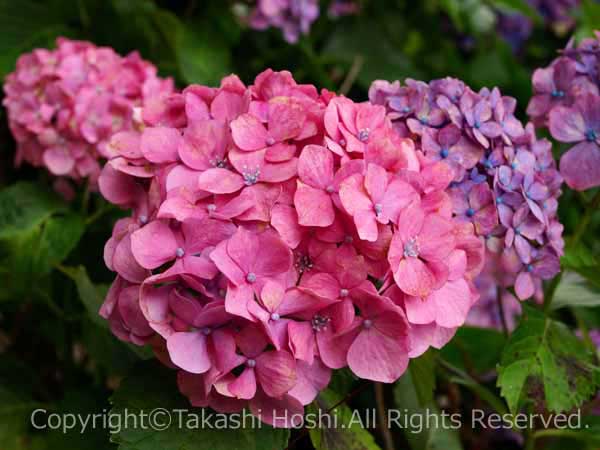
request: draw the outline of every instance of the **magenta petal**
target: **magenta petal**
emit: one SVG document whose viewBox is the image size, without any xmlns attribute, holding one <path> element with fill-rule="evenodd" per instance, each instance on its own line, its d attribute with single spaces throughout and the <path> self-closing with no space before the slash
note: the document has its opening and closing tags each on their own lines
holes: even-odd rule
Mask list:
<svg viewBox="0 0 600 450">
<path fill-rule="evenodd" d="M 432 290 L 437 283 L 435 275 L 424 262 L 417 258 L 411 257 L 402 259 L 399 263 L 398 268 L 394 273 L 394 278 L 399 288 L 408 295 L 416 297 L 426 297 Z"/>
<path fill-rule="evenodd" d="M 198 187 L 203 190 L 217 194 L 225 194 L 237 192 L 244 186 L 244 181 L 241 175 L 226 169 L 218 168 L 213 168 L 201 173 L 198 179 Z"/>
<path fill-rule="evenodd" d="M 285 351 L 269 351 L 261 354 L 256 360 L 256 366 L 257 378 L 262 388 L 266 394 L 272 397 L 280 397 L 291 389 L 296 384 L 296 366 L 295 361 L 292 355 Z"/>
<path fill-rule="evenodd" d="M 171 335 L 167 340 L 167 347 L 170 357 L 174 364 L 190 373 L 200 374 L 209 370 L 211 366 L 211 362 L 209 356 L 207 348 L 207 337 L 201 332 L 177 332 Z"/>
<path fill-rule="evenodd" d="M 300 426 L 303 422 L 304 407 L 297 399 L 289 395 L 285 395 L 280 398 L 274 398 L 267 395 L 259 389 L 255 397 L 249 402 L 249 406 L 252 413 L 266 423 L 276 428 L 288 428 Z"/>
<path fill-rule="evenodd" d="M 297 189 L 294 198 L 294 203 L 298 217 L 299 224 L 305 226 L 310 226 L 325 227 L 332 224 L 335 217 L 335 213 L 330 195 L 323 190 L 314 188 L 297 180 Z"/>
<path fill-rule="evenodd" d="M 298 379 L 296 384 L 288 393 L 288 395 L 295 398 L 304 405 L 311 403 L 316 398 L 320 391 L 327 387 L 331 378 L 331 369 L 327 368 L 320 360 L 316 359 L 312 364 L 302 361 L 297 361 L 297 371 Z"/>
<path fill-rule="evenodd" d="M 178 157 L 178 150 L 179 144 L 182 138 L 180 133 L 177 129 L 164 127 L 150 127 L 145 129 L 141 136 L 140 145 L 141 152 L 148 161 L 156 163 L 163 163 L 177 161 Z"/>
<path fill-rule="evenodd" d="M 138 263 L 143 267 L 149 269 L 154 269 L 171 260 L 175 257 L 178 245 L 174 235 L 169 226 L 164 222 L 160 220 L 156 220 L 133 232 L 131 236 L 131 246 L 132 252 Z M 155 244 L 160 243 L 160 245 Z"/>
<path fill-rule="evenodd" d="M 263 124 L 255 117 L 249 114 L 242 114 L 236 119 L 232 121 L 230 125 L 233 139 L 236 145 L 241 149 L 247 151 L 252 151 L 261 149 L 266 147 L 267 132 Z"/>
<path fill-rule="evenodd" d="M 380 382 L 390 383 L 396 381 L 404 372 L 408 365 L 408 350 L 406 341 L 392 338 L 381 333 L 376 328 L 369 328 L 361 331 L 352 344 L 349 349 L 347 358 L 349 366 L 353 373 L 362 378 Z"/>
<path fill-rule="evenodd" d="M 233 382 L 228 385 L 229 391 L 238 398 L 247 400 L 252 399 L 255 395 L 257 386 L 256 381 L 255 370 L 247 367 Z"/>
<path fill-rule="evenodd" d="M 315 145 L 307 145 L 302 151 L 298 163 L 298 174 L 303 183 L 307 184 L 315 188 L 320 188 L 324 190 L 333 183 L 334 162 L 332 153 L 327 148 Z"/>
<path fill-rule="evenodd" d="M 68 151 L 67 149 L 56 147 L 50 147 L 43 154 L 44 163 L 52 174 L 57 175 L 65 175 L 72 171 L 75 166 L 75 160 Z"/>
<path fill-rule="evenodd" d="M 126 280 L 133 283 L 140 283 L 148 276 L 148 272 L 139 264 L 132 253 L 131 235 L 127 234 L 119 243 L 116 247 L 112 260 L 113 269 Z"/>
</svg>

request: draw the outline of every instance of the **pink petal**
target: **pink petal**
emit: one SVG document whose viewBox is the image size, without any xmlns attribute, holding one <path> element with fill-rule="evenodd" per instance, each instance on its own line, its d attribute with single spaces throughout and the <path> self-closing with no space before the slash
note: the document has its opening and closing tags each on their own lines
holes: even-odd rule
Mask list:
<svg viewBox="0 0 600 450">
<path fill-rule="evenodd" d="M 146 159 L 151 162 L 158 163 L 164 163 L 178 161 L 178 150 L 179 144 L 182 138 L 180 133 L 177 129 L 164 127 L 151 127 L 145 129 L 142 134 L 140 142 L 140 149 Z"/>
<path fill-rule="evenodd" d="M 288 393 L 288 395 L 295 398 L 304 405 L 311 403 L 317 396 L 319 392 L 325 388 L 329 384 L 331 377 L 331 369 L 327 368 L 319 359 L 315 359 L 312 364 L 302 361 L 297 361 L 297 371 L 298 379 L 296 384 Z"/>
<path fill-rule="evenodd" d="M 266 141 L 268 134 L 263 124 L 255 117 L 249 114 L 242 114 L 230 124 L 232 136 L 235 143 L 241 150 L 250 151 L 258 150 L 266 147 Z"/>
<path fill-rule="evenodd" d="M 323 190 L 327 189 L 333 183 L 334 163 L 333 154 L 325 147 L 314 145 L 307 145 L 302 151 L 298 163 L 298 174 L 303 183 L 315 188 L 319 188 Z"/>
<path fill-rule="evenodd" d="M 203 190 L 217 194 L 225 194 L 237 192 L 244 186 L 244 179 L 238 174 L 229 170 L 220 168 L 212 168 L 214 169 L 209 169 L 202 173 L 198 178 L 198 187 Z"/>
<path fill-rule="evenodd" d="M 256 372 L 257 378 L 262 388 L 266 394 L 272 397 L 279 397 L 288 392 L 296 384 L 296 366 L 295 361 L 292 355 L 285 351 L 269 351 L 261 354 L 256 360 Z"/>
<path fill-rule="evenodd" d="M 255 396 L 257 387 L 256 382 L 255 370 L 247 367 L 236 379 L 236 380 L 228 385 L 229 391 L 235 396 L 240 399 L 244 399 L 246 400 L 251 399 Z"/>
<path fill-rule="evenodd" d="M 167 340 L 167 346 L 172 362 L 179 367 L 191 373 L 201 374 L 209 370 L 211 366 L 211 363 L 207 348 L 207 337 L 201 332 L 177 332 L 171 335 Z"/>
<path fill-rule="evenodd" d="M 75 166 L 75 160 L 66 148 L 62 148 L 54 146 L 47 149 L 43 154 L 44 163 L 52 174 L 57 175 L 65 175 L 72 171 Z"/>
<path fill-rule="evenodd" d="M 303 226 L 309 226 L 326 227 L 333 223 L 335 216 L 335 212 L 330 195 L 324 191 L 305 184 L 298 180 L 296 192 L 294 196 L 294 203 L 298 217 L 298 223 Z"/>
<path fill-rule="evenodd" d="M 362 378 L 382 382 L 390 383 L 396 381 L 404 372 L 408 365 L 408 349 L 407 344 L 404 340 L 394 339 L 383 334 L 373 328 L 369 328 L 361 331 L 350 347 L 347 356 L 349 366 L 353 373 Z"/>
<path fill-rule="evenodd" d="M 147 269 L 154 269 L 175 258 L 175 254 L 178 247 L 177 242 L 173 233 L 169 226 L 161 220 L 156 220 L 133 232 L 131 238 L 131 246 L 132 252 L 137 262 L 143 267 Z"/>
</svg>

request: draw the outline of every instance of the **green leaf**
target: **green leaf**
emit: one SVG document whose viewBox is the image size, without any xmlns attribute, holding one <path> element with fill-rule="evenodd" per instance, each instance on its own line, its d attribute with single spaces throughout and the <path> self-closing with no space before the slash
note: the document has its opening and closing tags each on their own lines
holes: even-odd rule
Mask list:
<svg viewBox="0 0 600 450">
<path fill-rule="evenodd" d="M 356 24 L 341 24 L 336 27 L 336 32 L 332 34 L 323 51 L 325 55 L 344 62 L 348 65 L 354 65 L 359 68 L 357 80 L 362 87 L 368 88 L 373 80 L 378 79 L 394 80 L 398 79 L 403 80 L 408 77 L 417 78 L 422 78 L 422 74 L 412 62 L 403 53 L 402 49 L 394 47 L 377 23 L 362 21 Z"/>
<path fill-rule="evenodd" d="M 510 12 L 517 12 L 522 14 L 526 16 L 539 23 L 542 19 L 540 15 L 537 10 L 528 4 L 526 0 L 491 0 L 491 4 L 496 7 L 503 10 L 507 10 Z"/>
<path fill-rule="evenodd" d="M 211 85 L 218 84 L 221 78 L 231 72 L 230 50 L 221 39 L 214 39 L 217 34 L 214 27 L 207 20 L 199 23 L 192 23 L 184 25 L 178 47 L 178 61 L 181 72 L 186 82 Z"/>
<path fill-rule="evenodd" d="M 25 450 L 25 436 L 28 429 L 30 414 L 39 404 L 27 398 L 22 393 L 11 390 L 8 385 L 0 384 L 0 448 L 3 450 Z"/>
<path fill-rule="evenodd" d="M 28 0 L 15 1 L 11 0 L 0 0 L 0 29 L 2 29 L 2 39 L 0 39 L 0 79 L 3 79 L 6 74 L 14 70 L 15 63 L 19 55 L 36 47 L 52 47 L 56 37 L 70 34 L 70 30 L 67 25 L 77 14 L 77 8 L 68 8 L 62 7 L 54 0 L 39 2 Z"/>
<path fill-rule="evenodd" d="M 90 280 L 86 270 L 82 265 L 77 267 L 62 267 L 61 271 L 70 278 L 75 284 L 80 298 L 86 309 L 91 320 L 96 324 L 105 329 L 108 329 L 107 321 L 98 314 L 100 308 L 105 299 L 108 288 L 104 285 L 96 285 Z"/>
<path fill-rule="evenodd" d="M 555 292 L 552 304 L 552 309 L 558 309 L 564 307 L 593 307 L 600 306 L 600 288 L 594 285 L 577 273 L 569 272 L 565 272 Z"/>
<path fill-rule="evenodd" d="M 578 12 L 580 16 L 580 25 L 576 32 L 576 37 L 579 41 L 584 38 L 593 36 L 594 31 L 598 29 L 598 24 L 600 24 L 600 4 L 591 0 L 583 0 L 580 8 Z"/>
<path fill-rule="evenodd" d="M 51 272 L 55 265 L 63 261 L 77 245 L 85 229 L 83 218 L 69 211 L 68 206 L 47 189 L 29 182 L 20 182 L 0 191 L 0 281 L 3 285 L 0 300 L 15 300 L 32 295 L 33 291 L 45 290 L 48 280 L 43 277 Z"/>
<path fill-rule="evenodd" d="M 264 424 L 260 426 L 235 429 L 220 429 L 204 427 L 185 426 L 191 422 L 184 421 L 180 425 L 177 410 L 185 409 L 201 418 L 202 410 L 198 408 L 192 408 L 187 400 L 179 393 L 176 382 L 176 372 L 166 368 L 154 361 L 140 364 L 129 376 L 125 378 L 118 389 L 111 398 L 112 407 L 111 414 L 130 415 L 143 411 L 147 414 L 158 408 L 163 408 L 171 413 L 171 425 L 162 431 L 151 430 L 151 427 L 123 427 L 111 436 L 112 442 L 119 444 L 119 450 L 278 450 L 286 447 L 291 432 L 287 429 L 276 429 Z M 206 414 L 214 413 L 207 410 Z M 248 426 L 252 421 L 248 419 Z"/>
<path fill-rule="evenodd" d="M 457 330 L 455 337 L 440 351 L 443 358 L 451 363 L 464 369 L 474 370 L 480 373 L 487 372 L 495 368 L 501 356 L 506 340 L 503 334 L 497 330 L 463 326 Z"/>
<path fill-rule="evenodd" d="M 578 406 L 593 395 L 599 385 L 599 369 L 594 364 L 594 356 L 576 336 L 564 325 L 546 317 L 540 311 L 524 306 L 525 312 L 519 325 L 510 338 L 504 350 L 498 370 L 499 375 L 497 383 L 512 413 L 517 413 L 525 401 L 534 401 L 537 407 L 545 406 L 549 411 L 556 412 L 566 411 Z"/>
<path fill-rule="evenodd" d="M 57 264 L 61 263 L 77 245 L 85 230 L 85 224 L 82 217 L 73 213 L 69 213 L 62 216 L 55 216 L 48 219 L 42 229 L 37 256 L 37 266 L 40 273 L 48 273 Z"/>
<path fill-rule="evenodd" d="M 433 350 L 429 349 L 426 353 L 415 359 L 410 360 L 409 368 L 419 403 L 423 407 L 433 402 L 433 396 L 436 384 L 435 371 L 435 360 L 436 356 Z"/>
<path fill-rule="evenodd" d="M 442 415 L 436 405 L 432 402 L 425 406 L 421 405 L 415 384 L 414 374 L 409 370 L 394 384 L 394 395 L 396 407 L 395 413 L 391 418 L 396 420 L 399 427 L 403 429 L 404 435 L 412 450 L 463 450 L 457 430 L 461 427 L 460 421 L 448 414 Z M 389 424 L 394 425 L 393 421 Z"/>
<path fill-rule="evenodd" d="M 363 421 L 358 414 L 358 410 L 352 411 L 346 404 L 341 404 L 332 409 L 344 396 L 330 389 L 326 389 L 320 393 L 316 400 L 307 409 L 307 414 L 314 415 L 309 417 L 327 416 L 328 414 L 337 419 L 330 424 L 325 423 L 326 426 L 317 426 L 309 428 L 309 432 L 312 443 L 316 450 L 379 450 L 379 446 L 375 442 L 373 435 L 365 428 L 366 417 Z M 332 425 L 337 423 L 337 427 Z"/>
<path fill-rule="evenodd" d="M 65 209 L 65 205 L 53 194 L 46 188 L 36 184 L 28 182 L 18 182 L 0 191 L 0 239 L 11 238 L 35 227 L 40 225 L 53 214 Z"/>
</svg>

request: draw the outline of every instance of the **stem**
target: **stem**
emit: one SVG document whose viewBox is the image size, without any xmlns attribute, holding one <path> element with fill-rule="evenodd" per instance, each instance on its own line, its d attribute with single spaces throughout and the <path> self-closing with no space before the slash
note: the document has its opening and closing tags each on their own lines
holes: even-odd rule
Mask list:
<svg viewBox="0 0 600 450">
<path fill-rule="evenodd" d="M 509 329 L 508 327 L 504 309 L 503 300 L 502 289 L 499 285 L 497 288 L 497 302 L 499 310 L 499 314 L 502 326 L 503 332 L 506 338 L 509 334 Z"/>
<path fill-rule="evenodd" d="M 578 440 L 586 441 L 589 437 L 589 435 L 586 436 L 585 434 L 575 430 L 569 429 L 543 429 L 537 431 L 533 433 L 531 441 L 534 441 L 540 438 L 549 437 L 563 437 L 570 438 Z"/>
<path fill-rule="evenodd" d="M 506 414 L 509 412 L 503 401 L 492 391 L 479 383 L 479 382 L 461 369 L 455 366 L 443 359 L 439 358 L 438 361 L 440 365 L 450 372 L 458 376 L 456 377 L 452 377 L 451 381 L 469 388 L 477 394 L 499 413 L 502 414 Z"/>
<path fill-rule="evenodd" d="M 377 415 L 378 421 L 377 426 L 383 438 L 384 442 L 384 446 L 385 450 L 394 450 L 395 446 L 394 445 L 393 437 L 389 428 L 386 426 L 387 422 L 386 418 L 387 414 L 385 404 L 384 393 L 384 389 L 383 384 L 379 382 L 375 382 L 374 385 L 376 405 Z"/>
<path fill-rule="evenodd" d="M 358 54 L 354 57 L 352 65 L 345 78 L 340 88 L 340 94 L 345 95 L 349 92 L 352 86 L 356 80 L 364 63 L 364 57 L 360 54 Z"/>
</svg>

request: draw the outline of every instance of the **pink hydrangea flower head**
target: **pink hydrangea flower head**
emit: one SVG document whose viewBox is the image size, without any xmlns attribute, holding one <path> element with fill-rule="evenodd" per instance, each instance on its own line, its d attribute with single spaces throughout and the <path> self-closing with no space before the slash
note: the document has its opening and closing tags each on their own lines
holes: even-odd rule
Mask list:
<svg viewBox="0 0 600 450">
<path fill-rule="evenodd" d="M 114 133 L 132 131 L 141 125 L 136 111 L 143 105 L 156 101 L 173 91 L 173 80 L 159 78 L 155 67 L 143 59 L 135 52 L 123 57 L 107 47 L 97 47 L 91 43 L 59 38 L 55 50 L 38 49 L 19 58 L 15 71 L 7 76 L 4 86 L 5 97 L 3 103 L 8 112 L 9 125 L 17 143 L 16 166 L 24 161 L 36 166 L 44 166 L 54 176 L 68 178 L 77 181 L 88 179 L 92 188 L 96 187 L 101 168 L 101 160 L 112 157 L 115 151 L 126 151 L 135 145 L 127 142 L 128 136 L 121 137 L 122 147 L 112 148 L 107 144 Z"/>
<path fill-rule="evenodd" d="M 450 182 L 457 179 L 453 166 L 426 158 L 415 137 L 401 135 L 383 106 L 359 103 L 323 90 L 320 95 L 314 86 L 297 84 L 289 72 L 266 70 L 248 87 L 233 75 L 224 79 L 218 88 L 191 86 L 145 106 L 141 113 L 143 128 L 116 133 L 109 143 L 112 152 L 100 178 L 101 191 L 112 202 L 132 211 L 131 217 L 118 221 L 105 249 L 106 266 L 118 274 L 102 311 L 118 337 L 140 344 L 152 343 L 159 359 L 178 371 L 179 388 L 193 404 L 230 412 L 246 408 L 275 426 L 292 426 L 263 411 L 300 412 L 328 385 L 332 372 L 346 366 L 361 378 L 392 383 L 405 371 L 410 358 L 421 354 L 431 346 L 441 348 L 463 322 L 477 297 L 472 281 L 483 265 L 484 241 L 475 231 L 491 224 L 492 191 L 479 192 L 470 199 L 477 220 L 453 216 Z M 471 137 L 438 137 L 437 144 L 452 146 L 453 162 L 473 168 L 483 150 L 472 151 L 465 141 Z M 442 109 L 427 107 L 421 98 L 420 110 L 429 123 L 438 123 Z M 421 124 L 422 136 L 431 132 Z M 456 135 L 456 124 L 446 132 Z"/>
</svg>

